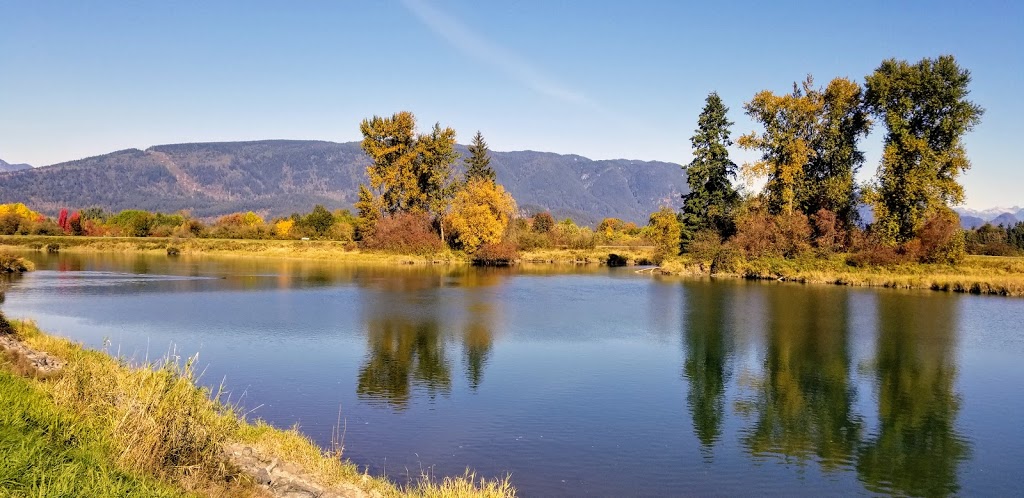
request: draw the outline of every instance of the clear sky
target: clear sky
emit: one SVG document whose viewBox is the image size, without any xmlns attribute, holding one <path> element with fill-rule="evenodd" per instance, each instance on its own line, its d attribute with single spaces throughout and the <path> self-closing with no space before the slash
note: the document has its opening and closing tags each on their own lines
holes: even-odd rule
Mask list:
<svg viewBox="0 0 1024 498">
<path fill-rule="evenodd" d="M 742 104 L 763 88 L 783 93 L 810 72 L 820 85 L 839 75 L 860 81 L 887 57 L 915 60 L 949 53 L 973 74 L 971 98 L 987 110 L 980 126 L 965 140 L 974 167 L 964 178 L 970 208 L 1024 204 L 1024 171 L 1020 151 L 1024 110 L 1024 9 L 1019 2 L 864 1 L 856 2 L 522 1 L 489 2 L 420 0 L 264 2 L 260 1 L 78 2 L 0 0 L 0 159 L 39 166 L 129 148 L 167 143 L 281 138 L 350 141 L 359 139 L 359 120 L 407 109 L 415 113 L 423 130 L 436 121 L 455 128 L 464 144 L 479 128 L 494 150 L 541 150 L 603 158 L 655 159 L 683 163 L 690 161 L 689 139 L 707 92 L 717 90 L 731 109 L 735 137 L 755 127 L 742 113 Z M 876 132 L 862 145 L 869 155 L 861 179 L 876 171 L 882 134 Z M 752 158 L 751 153 L 734 152 L 738 163 Z"/>
</svg>

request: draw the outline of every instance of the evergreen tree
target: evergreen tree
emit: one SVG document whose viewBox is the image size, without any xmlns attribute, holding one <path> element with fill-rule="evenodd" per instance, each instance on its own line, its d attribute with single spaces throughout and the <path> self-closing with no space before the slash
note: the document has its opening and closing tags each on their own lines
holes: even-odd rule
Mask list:
<svg viewBox="0 0 1024 498">
<path fill-rule="evenodd" d="M 724 236 L 729 236 L 734 229 L 730 214 L 739 200 L 739 195 L 730 182 L 736 175 L 737 165 L 730 160 L 727 147 L 732 145 L 729 128 L 733 123 L 726 118 L 728 110 L 717 93 L 713 92 L 707 96 L 705 105 L 698 119 L 698 127 L 690 140 L 694 150 L 692 162 L 684 167 L 690 192 L 683 196 L 683 227 L 685 236 L 690 236 L 699 229 L 714 229 Z"/>
<path fill-rule="evenodd" d="M 470 156 L 464 160 L 467 167 L 466 172 L 466 180 L 467 182 L 473 179 L 484 179 L 493 182 L 496 180 L 496 174 L 493 169 L 489 166 L 490 160 L 488 153 L 488 147 L 480 131 L 477 132 L 468 148 Z"/>
<path fill-rule="evenodd" d="M 866 80 L 866 102 L 869 108 L 886 126 L 885 146 L 875 185 L 870 196 L 876 220 L 873 229 L 890 243 L 902 243 L 915 237 L 927 218 L 948 205 L 963 202 L 963 189 L 957 180 L 958 175 L 970 167 L 962 141 L 962 136 L 980 122 L 984 109 L 965 98 L 969 95 L 970 72 L 958 66 L 953 56 L 947 55 L 934 59 L 925 58 L 913 65 L 893 59 L 885 60 Z"/>
</svg>

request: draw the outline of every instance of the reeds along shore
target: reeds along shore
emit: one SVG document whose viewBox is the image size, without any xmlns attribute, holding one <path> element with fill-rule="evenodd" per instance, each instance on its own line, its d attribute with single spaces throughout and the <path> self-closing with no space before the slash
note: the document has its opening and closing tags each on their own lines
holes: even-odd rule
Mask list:
<svg viewBox="0 0 1024 498">
<path fill-rule="evenodd" d="M 949 292 L 1009 296 L 1024 296 L 1024 257 L 967 256 L 963 262 L 956 265 L 940 264 L 907 263 L 885 267 L 875 266 L 858 267 L 847 264 L 846 255 L 838 254 L 828 258 L 807 257 L 798 259 L 768 258 L 740 262 L 728 271 L 712 272 L 710 262 L 685 257 L 675 258 L 664 263 L 659 271 L 668 275 L 712 275 L 818 284 L 914 289 L 926 289 Z"/>
<path fill-rule="evenodd" d="M 280 430 L 260 421 L 248 422 L 226 400 L 225 392 L 197 387 L 193 359 L 181 361 L 172 359 L 136 366 L 100 351 L 88 350 L 67 340 L 42 333 L 31 321 L 8 321 L 1 316 L 3 337 L 24 344 L 29 351 L 44 352 L 63 366 L 59 371 L 39 371 L 22 352 L 0 347 L 0 391 L 5 404 L 0 416 L 0 482 L 4 491 L 21 496 L 266 496 L 266 491 L 228 460 L 224 450 L 227 444 L 240 444 L 303 470 L 304 475 L 326 489 L 345 489 L 357 496 L 398 496 L 451 497 L 474 496 L 505 497 L 515 493 L 508 479 L 482 480 L 468 472 L 463 476 L 438 481 L 424 475 L 398 484 L 362 473 L 356 466 L 341 459 L 340 448 L 325 452 L 296 429 Z"/>
<path fill-rule="evenodd" d="M 914 289 L 1010 296 L 1024 296 L 1024 257 L 1000 256 L 968 256 L 956 265 L 933 263 L 904 263 L 880 266 L 849 264 L 849 255 L 842 253 L 823 255 L 809 253 L 797 258 L 763 257 L 749 260 L 739 257 L 732 261 L 703 260 L 693 253 L 664 259 L 655 273 L 667 276 L 713 276 L 731 278 L 766 279 L 808 283 Z M 13 251 L 38 250 L 81 252 L 109 252 L 187 255 L 205 255 L 332 260 L 341 263 L 395 265 L 420 264 L 471 264 L 472 260 L 462 253 L 448 251 L 431 255 L 412 255 L 383 252 L 350 250 L 340 243 L 328 241 L 136 238 L 25 236 L 0 236 L 0 246 Z M 541 249 L 520 252 L 517 257 L 521 263 L 623 265 L 650 265 L 656 257 L 652 247 L 604 247 L 587 249 Z"/>
</svg>

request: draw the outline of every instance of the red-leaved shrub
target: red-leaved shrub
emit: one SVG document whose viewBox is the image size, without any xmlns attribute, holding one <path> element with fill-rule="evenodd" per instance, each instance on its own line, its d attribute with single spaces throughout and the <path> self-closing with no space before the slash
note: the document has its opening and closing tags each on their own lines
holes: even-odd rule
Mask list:
<svg viewBox="0 0 1024 498">
<path fill-rule="evenodd" d="M 431 254 L 441 251 L 445 246 L 434 229 L 429 216 L 425 214 L 400 213 L 378 220 L 371 236 L 364 241 L 364 248 L 407 254 Z"/>
<path fill-rule="evenodd" d="M 515 244 L 503 241 L 498 243 L 486 243 L 480 246 L 473 255 L 472 264 L 480 266 L 507 266 L 513 264 L 519 257 Z"/>
</svg>

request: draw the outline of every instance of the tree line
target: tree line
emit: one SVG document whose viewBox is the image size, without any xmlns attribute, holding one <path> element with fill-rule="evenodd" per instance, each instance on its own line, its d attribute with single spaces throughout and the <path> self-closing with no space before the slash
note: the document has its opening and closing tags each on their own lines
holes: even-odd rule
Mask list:
<svg viewBox="0 0 1024 498">
<path fill-rule="evenodd" d="M 983 109 L 967 99 L 971 73 L 957 65 L 954 57 L 946 55 L 933 59 L 925 58 L 915 63 L 892 59 L 884 61 L 860 84 L 848 78 L 835 78 L 822 88 L 809 76 L 786 94 L 760 91 L 742 108 L 762 129 L 739 136 L 735 146 L 761 154 L 755 161 L 739 166 L 729 158 L 732 122 L 727 119 L 728 109 L 716 92 L 708 95 L 692 140 L 693 160 L 685 166 L 689 185 L 680 219 L 681 250 L 726 264 L 731 258 L 773 255 L 792 257 L 813 249 L 823 252 L 854 252 L 851 262 L 879 264 L 906 261 L 957 263 L 965 253 L 966 238 L 950 205 L 962 202 L 964 194 L 958 176 L 970 167 L 962 137 L 979 123 Z M 884 128 L 884 152 L 875 177 L 860 185 L 855 178 L 865 159 L 859 142 L 878 124 Z M 743 193 L 732 184 L 739 176 L 764 185 L 758 193 Z M 859 215 L 860 206 L 869 206 L 875 220 L 863 226 Z"/>
<path fill-rule="evenodd" d="M 351 247 L 411 254 L 432 254 L 449 250 L 462 251 L 482 261 L 512 261 L 519 251 L 555 248 L 591 249 L 598 245 L 656 246 L 655 262 L 685 253 L 711 271 L 736 271 L 745 259 L 848 253 L 850 265 L 882 265 L 903 262 L 958 262 L 967 251 L 982 254 L 1014 254 L 1024 251 L 1024 222 L 1014 227 L 983 227 L 965 233 L 950 206 L 964 200 L 959 175 L 970 167 L 962 137 L 979 123 L 984 110 L 967 99 L 970 74 L 949 55 L 913 63 L 892 59 L 884 61 L 861 84 L 848 78 L 835 78 L 820 88 L 809 75 L 785 94 L 759 91 L 742 108 L 762 129 L 743 134 L 733 143 L 729 109 L 715 91 L 708 95 L 691 139 L 693 160 L 684 166 L 689 187 L 680 213 L 666 207 L 650 215 L 646 227 L 607 217 L 596 228 L 578 226 L 570 219 L 556 221 L 549 212 L 522 214 L 491 168 L 487 142 L 477 130 L 464 159 L 455 151 L 456 131 L 437 122 L 425 133 L 418 132 L 415 115 L 405 111 L 361 121 L 362 147 L 370 161 L 353 213 L 347 210 L 330 211 L 318 204 L 311 212 L 268 220 L 253 212 L 234 213 L 204 222 L 184 212 L 169 214 L 130 210 L 110 214 L 96 208 L 72 212 L 63 209 L 55 221 L 18 204 L 0 206 L 0 233 L 238 238 L 323 239 L 343 241 Z M 884 152 L 874 178 L 859 184 L 855 177 L 866 160 L 859 144 L 875 126 L 884 128 Z M 730 158 L 729 148 L 734 146 L 759 153 L 757 159 L 741 166 Z M 764 185 L 758 192 L 746 192 L 735 184 L 741 178 Z M 859 214 L 868 205 L 875 219 L 866 225 Z"/>
</svg>

